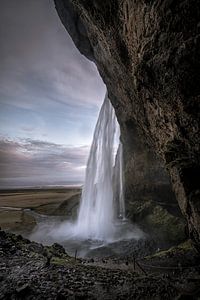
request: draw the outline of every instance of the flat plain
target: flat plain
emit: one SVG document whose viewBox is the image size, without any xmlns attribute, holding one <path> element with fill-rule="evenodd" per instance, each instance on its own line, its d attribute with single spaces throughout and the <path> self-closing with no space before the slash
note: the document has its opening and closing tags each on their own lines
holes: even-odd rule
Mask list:
<svg viewBox="0 0 200 300">
<path fill-rule="evenodd" d="M 49 215 L 54 215 L 55 213 L 63 202 L 66 202 L 70 199 L 75 196 L 79 196 L 81 189 L 78 187 L 68 187 L 64 188 L 32 188 L 5 190 L 0 190 L 0 227 L 4 230 L 8 230 L 14 232 L 22 232 L 26 231 L 29 232 L 33 229 L 36 224 L 35 219 L 28 213 L 27 209 L 30 209 L 42 214 Z M 63 210 L 63 216 L 65 213 Z"/>
</svg>

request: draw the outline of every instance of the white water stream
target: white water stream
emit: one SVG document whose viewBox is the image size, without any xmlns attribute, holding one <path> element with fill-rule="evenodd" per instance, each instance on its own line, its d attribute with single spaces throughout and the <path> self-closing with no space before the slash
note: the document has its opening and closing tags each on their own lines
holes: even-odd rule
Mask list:
<svg viewBox="0 0 200 300">
<path fill-rule="evenodd" d="M 79 213 L 75 231 L 75 233 L 83 238 L 89 238 L 93 239 L 104 240 L 114 235 L 115 229 L 115 220 L 117 216 L 115 209 L 120 206 L 120 213 L 124 216 L 125 210 L 122 179 L 122 150 L 119 150 L 117 157 L 120 158 L 116 162 L 118 166 L 114 169 L 115 155 L 116 151 L 115 147 L 120 145 L 119 138 L 116 133 L 119 131 L 119 126 L 117 122 L 114 110 L 106 94 L 104 102 L 101 109 L 95 130 L 92 144 L 87 165 L 85 182 L 83 188 Z M 119 202 L 117 206 L 114 197 L 116 193 L 113 187 L 117 188 Z M 115 177 L 118 182 L 113 183 L 114 173 L 115 169 L 119 174 Z M 119 149 L 123 149 L 121 145 Z"/>
<path fill-rule="evenodd" d="M 38 221 L 38 225 L 36 231 L 30 236 L 34 240 L 39 241 L 47 244 L 56 241 L 62 243 L 66 248 L 75 243 L 79 243 L 85 241 L 89 241 L 97 243 L 97 247 L 109 243 L 130 239 L 140 239 L 143 235 L 141 230 L 126 220 L 125 215 L 125 211 L 123 173 L 123 149 L 119 139 L 120 133 L 119 125 L 116 118 L 115 113 L 107 94 L 106 95 L 98 119 L 95 129 L 93 139 L 87 164 L 86 175 L 77 219 L 74 223 L 69 221 L 63 222 L 53 222 L 53 219 L 37 217 Z"/>
</svg>

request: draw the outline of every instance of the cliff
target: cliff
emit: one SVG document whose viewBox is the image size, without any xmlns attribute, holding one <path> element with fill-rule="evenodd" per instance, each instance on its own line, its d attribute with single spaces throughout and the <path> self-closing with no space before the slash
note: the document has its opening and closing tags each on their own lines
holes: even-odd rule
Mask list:
<svg viewBox="0 0 200 300">
<path fill-rule="evenodd" d="M 168 171 L 181 211 L 187 221 L 189 234 L 200 250 L 200 192 L 199 186 L 200 170 L 199 156 L 200 84 L 200 1 L 190 0 L 167 0 L 163 1 L 153 0 L 55 0 L 56 8 L 62 21 L 80 52 L 90 59 L 95 62 L 101 76 L 107 87 L 110 99 L 115 109 L 122 133 L 122 140 L 125 150 L 125 158 L 129 163 L 126 171 L 128 191 L 136 189 L 134 165 L 130 163 L 131 159 L 144 154 L 146 158 L 142 166 L 138 166 L 137 171 L 141 167 L 147 171 L 141 172 L 143 178 L 150 169 L 152 174 L 158 174 L 163 164 Z M 152 176 L 148 176 L 147 187 L 153 182 L 158 182 Z M 131 145 L 136 145 L 135 140 L 137 139 L 137 150 Z M 166 177 L 163 170 L 161 178 Z M 138 187 L 142 181 L 137 179 Z"/>
</svg>

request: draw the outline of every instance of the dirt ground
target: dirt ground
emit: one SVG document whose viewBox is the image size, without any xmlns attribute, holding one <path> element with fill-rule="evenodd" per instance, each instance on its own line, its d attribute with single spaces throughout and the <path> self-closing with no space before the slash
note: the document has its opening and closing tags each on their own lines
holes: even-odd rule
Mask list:
<svg viewBox="0 0 200 300">
<path fill-rule="evenodd" d="M 49 189 L 28 189 L 8 190 L 4 190 L 0 191 L 0 227 L 4 230 L 9 230 L 18 232 L 22 230 L 30 231 L 34 228 L 35 224 L 34 218 L 27 213 L 25 209 L 32 209 L 39 213 L 50 215 L 54 214 L 55 210 L 65 201 L 76 195 L 80 194 L 80 188 L 51 188 Z"/>
</svg>

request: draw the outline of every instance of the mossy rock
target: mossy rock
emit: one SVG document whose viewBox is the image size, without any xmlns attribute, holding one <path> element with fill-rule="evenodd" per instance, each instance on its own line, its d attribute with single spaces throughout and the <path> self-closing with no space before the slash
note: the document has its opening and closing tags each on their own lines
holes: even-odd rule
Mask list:
<svg viewBox="0 0 200 300">
<path fill-rule="evenodd" d="M 153 258 L 157 257 L 164 258 L 175 256 L 182 254 L 182 255 L 190 252 L 195 250 L 191 242 L 191 240 L 187 240 L 177 246 L 170 247 L 169 249 L 160 251 L 150 256 L 146 257 L 146 259 Z"/>
<path fill-rule="evenodd" d="M 173 244 L 176 244 L 185 239 L 185 234 L 184 232 L 185 228 L 185 224 L 184 220 L 178 217 L 176 217 L 172 215 L 165 209 L 160 206 L 155 206 L 152 211 L 152 213 L 146 216 L 145 220 L 146 224 L 150 226 L 155 233 L 156 236 L 164 241 L 168 241 Z"/>
<path fill-rule="evenodd" d="M 198 253 L 193 246 L 191 240 L 187 240 L 184 242 L 179 244 L 179 245 L 168 248 L 170 249 L 164 250 L 158 251 L 158 252 L 152 255 L 146 256 L 143 260 L 143 266 L 144 266 L 154 272 L 154 271 L 159 270 L 159 272 L 168 272 L 169 270 L 179 272 L 181 272 L 182 274 L 183 268 L 190 268 L 194 266 L 199 265 L 199 255 Z"/>
<path fill-rule="evenodd" d="M 44 247 L 45 251 L 45 256 L 53 256 L 51 257 L 55 256 L 60 258 L 67 257 L 68 257 L 68 255 L 65 251 L 64 247 L 61 245 L 57 243 L 54 243 L 54 244 L 50 246 L 46 246 Z"/>
<path fill-rule="evenodd" d="M 176 245 L 181 242 L 185 240 L 185 222 L 183 218 L 173 215 L 165 208 L 157 203 L 151 200 L 145 199 L 140 199 L 142 200 L 133 201 L 129 203 L 128 209 L 128 213 L 131 220 L 141 226 L 142 229 L 150 235 L 157 241 L 159 246 L 167 246 Z"/>
<path fill-rule="evenodd" d="M 75 219 L 77 215 L 77 211 L 79 206 L 81 194 L 79 192 L 68 199 L 62 202 L 57 208 L 54 213 L 56 215 L 63 215 L 67 216 L 72 219 Z"/>
<path fill-rule="evenodd" d="M 132 220 L 137 222 L 137 221 L 142 219 L 152 211 L 152 205 L 153 205 L 152 201 L 151 201 L 147 199 L 139 199 L 141 200 L 131 201 L 129 202 L 127 210 L 128 210 L 128 214 L 129 216 Z"/>
<path fill-rule="evenodd" d="M 56 256 L 52 257 L 51 262 L 51 264 L 59 265 L 60 266 L 65 265 L 69 263 L 69 260 L 65 258 L 55 257 Z"/>
</svg>

